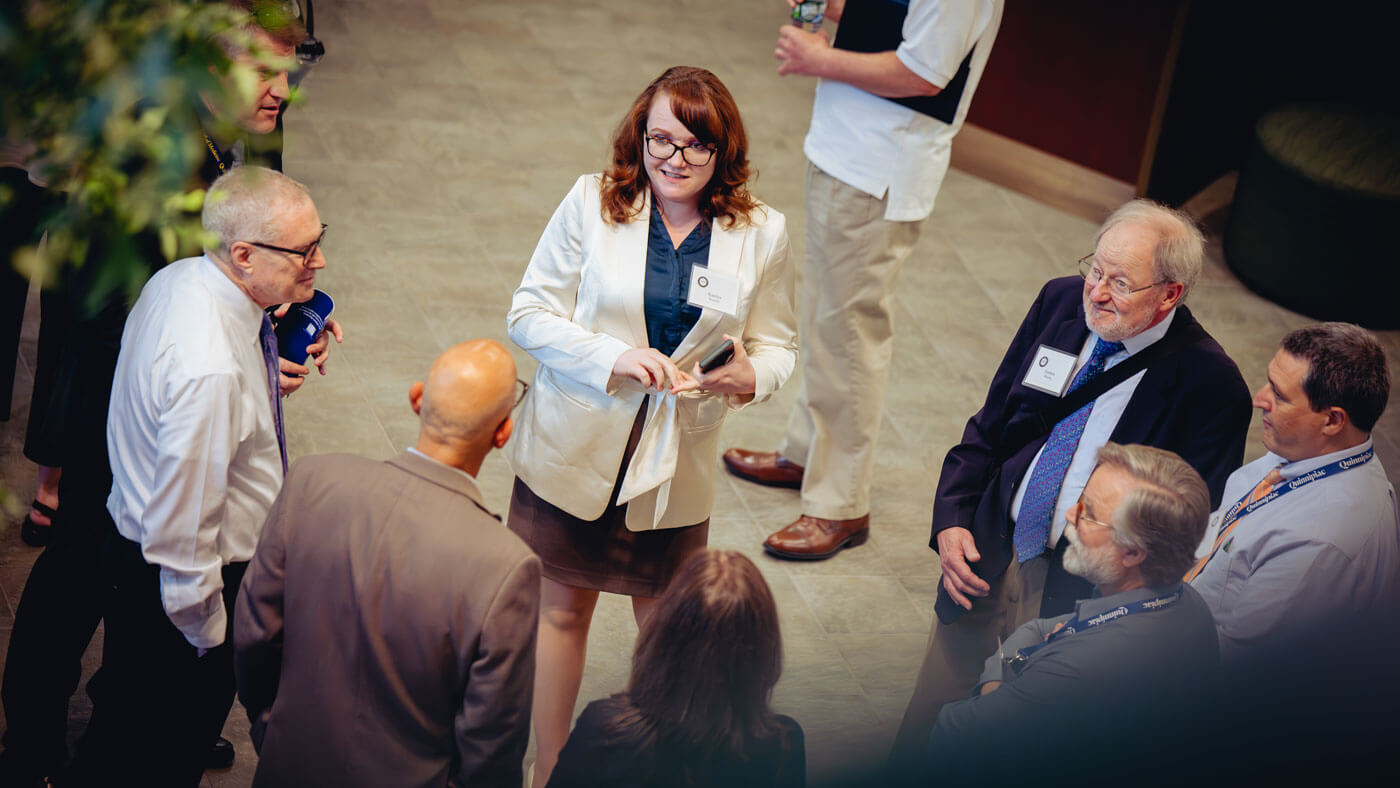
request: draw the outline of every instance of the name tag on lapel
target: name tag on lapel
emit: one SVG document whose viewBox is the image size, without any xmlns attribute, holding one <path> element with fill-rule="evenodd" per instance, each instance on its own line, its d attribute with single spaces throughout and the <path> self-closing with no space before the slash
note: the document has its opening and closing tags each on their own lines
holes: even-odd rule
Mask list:
<svg viewBox="0 0 1400 788">
<path fill-rule="evenodd" d="M 707 267 L 697 265 L 692 266 L 687 302 L 692 305 L 704 309 L 714 309 L 737 318 L 739 281 L 737 277 L 717 272 L 713 272 Z"/>
<path fill-rule="evenodd" d="M 1022 382 L 1026 386 L 1059 397 L 1063 395 L 1071 380 L 1077 356 L 1042 344 L 1037 351 Z"/>
</svg>

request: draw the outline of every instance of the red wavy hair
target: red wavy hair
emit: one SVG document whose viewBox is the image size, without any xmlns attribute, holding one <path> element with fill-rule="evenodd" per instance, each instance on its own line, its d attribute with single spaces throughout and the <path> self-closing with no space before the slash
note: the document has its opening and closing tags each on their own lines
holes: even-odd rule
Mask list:
<svg viewBox="0 0 1400 788">
<path fill-rule="evenodd" d="M 699 207 L 703 215 L 712 220 L 722 220 L 729 226 L 749 224 L 751 213 L 759 204 L 746 188 L 751 172 L 747 156 L 747 138 L 738 108 L 730 92 L 712 72 L 698 67 L 676 66 L 666 70 L 639 95 L 616 129 L 612 142 L 612 164 L 604 173 L 601 194 L 603 220 L 614 225 L 635 219 L 640 211 L 636 200 L 650 184 L 642 159 L 647 117 L 653 100 L 658 93 L 666 93 L 672 113 L 699 141 L 716 146 L 716 165 L 713 177 L 701 193 Z"/>
</svg>

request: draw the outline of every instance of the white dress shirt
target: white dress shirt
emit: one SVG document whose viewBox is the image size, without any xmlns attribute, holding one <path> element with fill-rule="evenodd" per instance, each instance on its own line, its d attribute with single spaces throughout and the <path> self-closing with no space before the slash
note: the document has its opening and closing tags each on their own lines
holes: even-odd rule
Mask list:
<svg viewBox="0 0 1400 788">
<path fill-rule="evenodd" d="M 1095 466 L 1097 450 L 1109 441 L 1137 386 L 1146 373 L 1144 369 L 1099 396 L 1095 401 L 1066 474 L 1053 510 L 1047 547 L 1053 550 L 1065 528 L 1065 511 L 1078 500 Z M 1108 357 L 1105 363 L 1105 372 L 1163 338 L 1168 331 L 1175 315 L 1174 308 L 1160 323 L 1122 341 L 1125 349 Z M 1044 450 L 1043 445 L 1025 472 L 1012 503 L 1011 515 L 1014 522 L 1018 519 L 1026 489 Z M 1070 379 L 1088 362 L 1099 336 L 1091 331 L 1078 357 Z"/>
<path fill-rule="evenodd" d="M 951 125 L 843 82 L 823 78 L 817 85 L 811 123 L 803 151 L 813 164 L 839 180 L 876 198 L 888 197 L 884 219 L 892 221 L 921 221 L 930 214 L 949 163 L 952 140 L 961 127 L 992 46 L 1003 13 L 1003 0 L 911 0 L 902 30 L 903 40 L 895 52 L 900 62 L 915 74 L 941 89 L 952 80 L 968 51 L 972 50 L 969 76 Z"/>
<path fill-rule="evenodd" d="M 161 597 L 166 614 L 192 645 L 207 649 L 223 642 L 227 617 L 221 597 L 223 564 L 251 559 L 267 513 L 284 479 L 269 392 L 269 380 L 259 341 L 262 310 L 207 257 L 181 259 L 155 274 L 144 287 L 125 324 L 110 402 L 107 436 L 114 481 L 107 505 L 121 535 L 140 544 L 145 561 L 160 568 Z"/>
</svg>

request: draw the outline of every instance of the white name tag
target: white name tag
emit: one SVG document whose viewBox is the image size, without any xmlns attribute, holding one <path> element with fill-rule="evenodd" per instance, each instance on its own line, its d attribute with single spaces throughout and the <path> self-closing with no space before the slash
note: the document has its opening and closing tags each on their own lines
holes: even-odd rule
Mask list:
<svg viewBox="0 0 1400 788">
<path fill-rule="evenodd" d="M 1062 396 L 1071 380 L 1077 356 L 1042 344 L 1033 358 L 1022 385 L 1039 390 L 1057 397 Z"/>
<path fill-rule="evenodd" d="M 738 278 L 721 273 L 712 272 L 707 267 L 692 265 L 688 297 L 688 304 L 702 308 L 715 309 L 731 316 L 737 317 L 739 283 Z"/>
</svg>

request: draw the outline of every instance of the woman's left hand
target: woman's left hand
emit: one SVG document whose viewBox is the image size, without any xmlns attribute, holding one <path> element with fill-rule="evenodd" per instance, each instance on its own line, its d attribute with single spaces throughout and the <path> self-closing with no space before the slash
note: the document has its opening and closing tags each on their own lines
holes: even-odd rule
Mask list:
<svg viewBox="0 0 1400 788">
<path fill-rule="evenodd" d="M 726 394 L 751 395 L 756 392 L 756 372 L 745 350 L 741 339 L 725 334 L 725 338 L 733 341 L 734 351 L 733 359 L 708 373 L 702 373 L 697 362 L 693 367 L 692 374 L 698 383 L 699 390 Z"/>
</svg>

